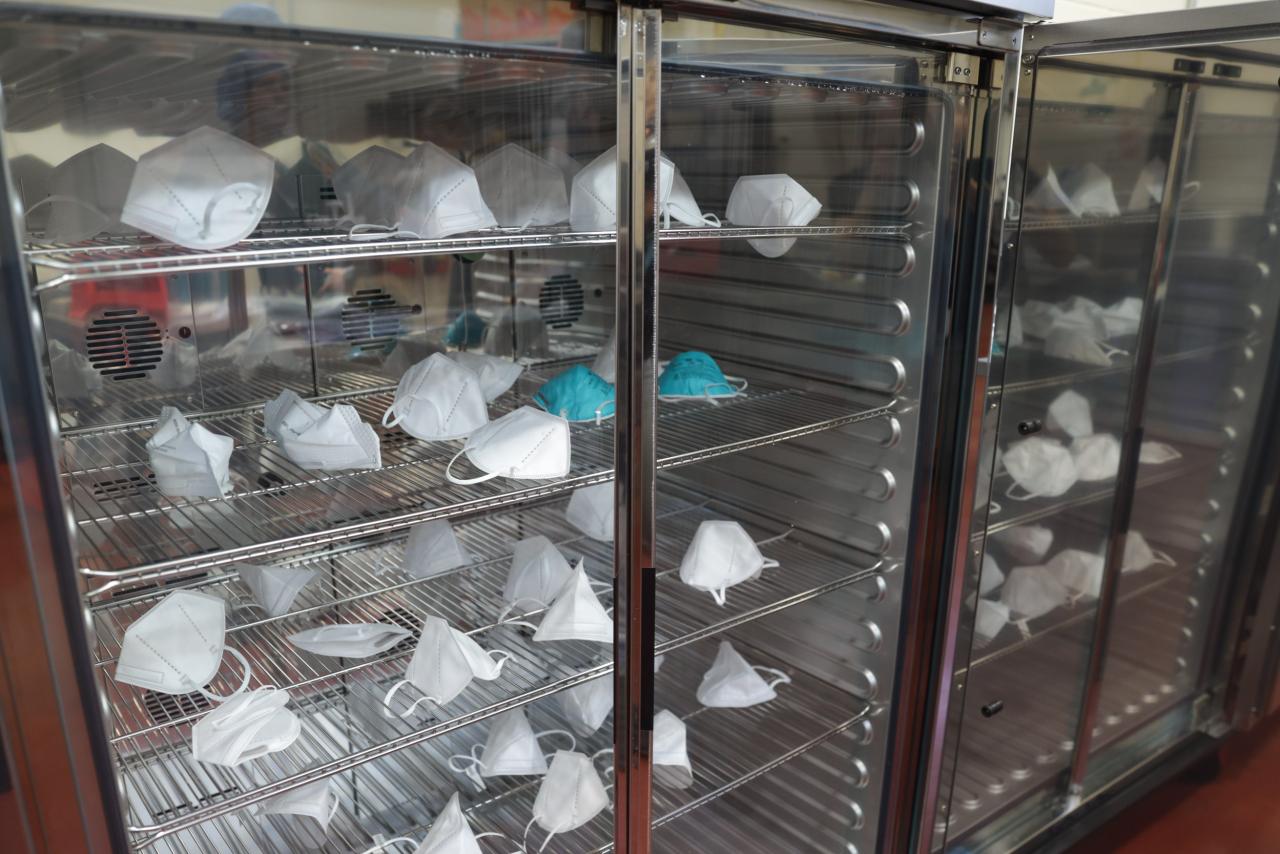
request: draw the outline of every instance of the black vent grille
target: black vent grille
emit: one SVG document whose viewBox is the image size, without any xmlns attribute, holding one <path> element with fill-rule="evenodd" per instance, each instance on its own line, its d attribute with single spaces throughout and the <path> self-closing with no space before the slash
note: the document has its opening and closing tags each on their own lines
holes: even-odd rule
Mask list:
<svg viewBox="0 0 1280 854">
<path fill-rule="evenodd" d="M 104 501 L 109 500 L 117 500 L 151 492 L 155 483 L 155 475 L 149 472 L 146 476 L 136 475 L 98 480 L 93 484 L 92 493 L 95 499 Z"/>
<path fill-rule="evenodd" d="M 155 723 L 164 724 L 202 713 L 212 708 L 210 700 L 200 693 L 173 695 L 147 690 L 144 695 L 144 708 Z"/>
<path fill-rule="evenodd" d="M 105 377 L 118 381 L 142 378 L 158 367 L 163 356 L 162 335 L 158 325 L 151 317 L 131 308 L 105 311 L 102 316 L 92 321 L 86 332 L 86 344 L 90 363 Z"/>
<path fill-rule="evenodd" d="M 333 186 L 329 184 L 319 186 L 319 198 L 323 201 L 336 201 L 338 200 L 336 192 Z"/>
<path fill-rule="evenodd" d="M 552 277 L 545 282 L 539 296 L 539 310 L 546 324 L 552 328 L 560 329 L 567 328 L 581 318 L 584 308 L 584 291 L 580 282 L 573 276 L 566 274 L 559 274 Z"/>
<path fill-rule="evenodd" d="M 402 317 L 414 312 L 413 307 L 399 304 L 393 296 L 380 289 L 361 289 L 347 299 L 347 304 L 342 308 L 341 317 L 343 335 L 357 351 L 388 349 L 403 333 Z"/>
</svg>

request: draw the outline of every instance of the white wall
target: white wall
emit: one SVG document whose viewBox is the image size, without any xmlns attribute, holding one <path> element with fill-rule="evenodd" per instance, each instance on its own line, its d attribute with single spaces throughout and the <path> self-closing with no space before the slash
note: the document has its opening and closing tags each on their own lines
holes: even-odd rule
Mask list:
<svg viewBox="0 0 1280 854">
<path fill-rule="evenodd" d="M 1229 5 L 1241 0 L 1056 0 L 1054 22 L 1075 21 L 1136 14 L 1170 11 L 1192 8 Z"/>
</svg>

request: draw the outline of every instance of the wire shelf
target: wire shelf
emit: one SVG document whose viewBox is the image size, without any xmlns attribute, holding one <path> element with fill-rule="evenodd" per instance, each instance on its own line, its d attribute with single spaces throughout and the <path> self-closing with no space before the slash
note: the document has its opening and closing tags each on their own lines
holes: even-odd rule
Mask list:
<svg viewBox="0 0 1280 854">
<path fill-rule="evenodd" d="M 380 420 L 393 395 L 386 391 L 337 398 L 354 405 L 381 436 L 383 468 L 374 471 L 322 472 L 297 468 L 262 431 L 260 406 L 200 419 L 211 430 L 234 437 L 237 446 L 231 462 L 232 492 L 222 499 L 175 499 L 164 496 L 154 487 L 144 444 L 151 430 L 137 427 L 72 437 L 64 443 L 64 485 L 78 527 L 81 571 L 97 583 L 90 595 L 97 598 L 126 584 L 188 575 L 240 560 L 248 560 L 400 530 L 415 522 L 470 514 L 546 497 L 612 478 L 613 425 L 572 425 L 572 469 L 564 480 L 522 481 L 501 478 L 475 485 L 452 485 L 443 472 L 462 442 L 421 442 L 396 429 L 382 429 Z M 658 467 L 665 469 L 886 415 L 894 402 L 887 397 L 844 400 L 761 383 L 740 397 L 713 404 L 703 400 L 660 404 L 658 432 Z M 490 409 L 494 418 L 525 403 L 552 371 L 533 368 Z"/>
<path fill-rule="evenodd" d="M 114 664 L 125 629 L 169 589 L 96 607 L 97 661 L 114 721 L 110 742 L 124 777 L 138 780 L 157 764 L 192 769 L 188 785 L 199 781 L 200 795 L 186 798 L 187 808 L 166 813 L 164 804 L 147 802 L 145 815 L 170 817 L 132 826 L 143 835 L 166 834 L 442 736 L 506 710 L 531 704 L 560 690 L 613 671 L 610 647 L 578 641 L 533 644 L 527 630 L 497 624 L 512 542 L 537 532 L 549 537 L 569 556 L 584 557 L 589 573 L 605 579 L 612 564 L 611 546 L 579 536 L 563 518 L 564 500 L 462 522 L 456 528 L 459 538 L 478 561 L 472 566 L 430 579 L 413 579 L 401 570 L 402 539 L 323 554 L 289 564 L 324 570 L 300 595 L 294 612 L 276 619 L 263 616 L 236 575 L 205 580 L 198 588 L 232 602 L 226 642 L 251 660 L 254 684 L 272 684 L 289 690 L 302 723 L 302 736 L 289 749 L 231 770 L 202 765 L 190 758 L 190 728 L 209 708 L 197 695 L 161 696 L 113 680 Z M 717 609 L 709 595 L 680 583 L 674 569 L 702 519 L 731 517 L 704 504 L 667 496 L 660 503 L 663 536 L 658 546 L 657 652 L 670 652 L 837 589 L 875 577 L 880 565 L 855 566 L 821 552 L 792 536 L 763 547 L 782 567 L 729 590 L 727 606 Z M 286 635 L 327 622 L 393 621 L 415 629 L 431 614 L 476 637 L 483 647 L 508 650 L 514 656 L 494 682 L 475 682 L 445 710 L 433 707 L 438 716 L 420 713 L 405 721 L 382 714 L 382 697 L 401 676 L 413 649 L 412 641 L 376 657 L 358 661 L 317 657 L 289 645 Z M 335 730 L 329 715 L 336 704 L 361 718 L 359 726 Z M 209 686 L 214 693 L 233 691 L 237 678 L 229 664 Z M 751 530 L 754 537 L 777 533 Z"/>
<path fill-rule="evenodd" d="M 1034 215 L 1012 223 L 1024 231 L 1085 229 L 1139 225 L 1155 225 L 1159 216 L 1159 210 L 1153 210 L 1144 212 L 1127 212 L 1114 216 L 1090 216 L 1074 217 L 1069 215 L 1053 216 Z M 1253 218 L 1265 216 L 1267 211 L 1255 209 L 1220 209 L 1192 210 L 1182 209 L 1175 214 L 1180 222 L 1193 221 L 1210 221 Z"/>
</svg>

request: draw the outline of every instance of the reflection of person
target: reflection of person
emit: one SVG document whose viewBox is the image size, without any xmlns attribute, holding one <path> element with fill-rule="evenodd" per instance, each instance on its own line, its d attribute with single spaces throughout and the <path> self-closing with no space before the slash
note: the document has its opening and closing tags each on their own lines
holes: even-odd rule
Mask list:
<svg viewBox="0 0 1280 854">
<path fill-rule="evenodd" d="M 292 128 L 292 79 L 289 65 L 284 56 L 269 50 L 238 50 L 217 81 L 217 114 L 232 134 L 261 148 L 289 136 Z M 282 21 L 274 10 L 261 4 L 243 3 L 228 8 L 221 17 L 228 21 L 260 25 L 280 25 Z"/>
</svg>

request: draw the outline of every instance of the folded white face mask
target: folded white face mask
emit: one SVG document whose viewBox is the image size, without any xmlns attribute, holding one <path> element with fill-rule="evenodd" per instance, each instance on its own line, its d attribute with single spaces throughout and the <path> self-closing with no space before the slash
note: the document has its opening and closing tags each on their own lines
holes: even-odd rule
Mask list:
<svg viewBox="0 0 1280 854">
<path fill-rule="evenodd" d="M 1094 339 L 1104 340 L 1108 337 L 1104 309 L 1096 302 L 1084 297 L 1076 296 L 1068 299 L 1060 305 L 1060 312 L 1053 322 L 1053 328 L 1076 330 Z"/>
<path fill-rule="evenodd" d="M 1076 329 L 1054 328 L 1045 340 L 1045 354 L 1051 357 L 1102 367 L 1110 366 L 1114 357 L 1118 355 L 1127 355 L 1127 351 L 1112 346 Z"/>
<path fill-rule="evenodd" d="M 515 708 L 496 716 L 485 743 L 473 745 L 469 754 L 455 754 L 448 759 L 449 767 L 455 772 L 465 774 L 479 792 L 486 788 L 483 778 L 499 776 L 540 776 L 548 772 L 548 764 L 537 739 L 553 735 L 564 736 L 568 741 L 570 751 L 576 747 L 576 741 L 571 733 L 563 730 L 552 730 L 534 733 L 522 709 Z"/>
<path fill-rule="evenodd" d="M 473 432 L 467 440 L 465 447 L 454 456 L 446 470 L 447 479 L 456 484 L 474 484 L 502 476 L 518 479 L 560 479 L 569 473 L 571 457 L 569 424 L 565 419 L 530 406 L 523 406 L 502 417 L 488 423 Z M 452 470 L 459 457 L 465 454 L 472 465 L 486 473 L 474 477 L 464 478 L 456 476 Z"/>
<path fill-rule="evenodd" d="M 448 354 L 449 358 L 473 372 L 479 379 L 481 391 L 486 402 L 492 402 L 512 387 L 524 370 L 522 366 L 509 359 L 476 352 L 462 351 L 455 351 Z"/>
<path fill-rule="evenodd" d="M 660 212 L 663 216 L 663 228 L 670 228 L 670 220 L 674 218 L 683 224 L 695 227 L 720 227 L 719 218 L 712 214 L 703 214 L 687 183 L 677 168 L 673 164 L 671 189 L 666 202 L 660 207 Z"/>
<path fill-rule="evenodd" d="M 535 607 L 546 607 L 572 576 L 573 571 L 568 562 L 557 548 L 543 535 L 535 535 L 518 542 L 514 547 L 512 559 L 503 593 L 504 603 L 510 607 L 525 604 Z"/>
<path fill-rule="evenodd" d="M 537 851 L 542 852 L 555 834 L 571 831 L 587 823 L 609 805 L 609 796 L 590 758 L 585 754 L 561 750 L 554 755 L 547 773 L 544 777 L 533 805 L 533 817 L 525 829 L 525 839 L 535 821 L 548 835 Z"/>
<path fill-rule="evenodd" d="M 1104 556 L 1077 549 L 1064 549 L 1048 561 L 1046 566 L 1066 588 L 1069 592 L 1069 602 L 1073 603 L 1082 598 L 1097 598 L 1100 592 L 1104 568 Z"/>
<path fill-rule="evenodd" d="M 47 209 L 43 239 L 54 243 L 75 243 L 87 240 L 104 231 L 121 232 L 121 216 L 136 164 L 132 158 L 106 144 L 97 144 L 72 156 L 53 169 L 48 184 L 49 194 L 27 208 L 29 221 L 39 211 Z"/>
<path fill-rule="evenodd" d="M 1025 629 L 1025 621 L 1037 618 L 1065 604 L 1070 596 L 1068 589 L 1047 566 L 1015 567 L 1008 575 L 1002 590 L 1001 600 L 1009 609 L 1011 616 L 1024 625 L 1019 627 Z"/>
<path fill-rule="evenodd" d="M 317 655 L 348 658 L 366 658 L 390 649 L 412 635 L 410 631 L 402 627 L 383 623 L 355 623 L 351 624 L 331 624 L 287 635 L 287 640 L 294 646 Z"/>
<path fill-rule="evenodd" d="M 85 355 L 52 338 L 48 344 L 49 365 L 56 395 L 62 399 L 82 398 L 102 388 L 102 375 L 94 368 Z"/>
<path fill-rule="evenodd" d="M 476 161 L 475 175 L 484 199 L 500 226 L 521 229 L 531 226 L 546 226 L 563 222 L 569 218 L 569 206 L 563 171 L 554 164 L 514 143 L 508 143 Z"/>
<path fill-rule="evenodd" d="M 616 383 L 616 363 L 617 333 L 615 328 L 611 333 L 606 343 L 597 356 L 591 368 L 592 372 L 611 383 Z"/>
<path fill-rule="evenodd" d="M 984 596 L 996 590 L 1004 582 L 1004 574 L 993 557 L 988 553 L 984 553 L 981 572 L 979 580 L 978 591 L 979 596 Z"/>
<path fill-rule="evenodd" d="M 566 519 L 576 528 L 591 538 L 603 542 L 612 542 L 614 537 L 614 485 L 611 481 L 575 489 L 566 508 Z"/>
<path fill-rule="evenodd" d="M 328 826 L 339 808 L 339 798 L 332 790 L 328 778 L 292 790 L 263 802 L 253 809 L 253 814 L 258 816 L 271 815 L 284 816 L 291 832 L 309 850 L 320 848 L 325 844 Z"/>
<path fill-rule="evenodd" d="M 520 358 L 529 357 L 537 359 L 552 357 L 546 322 L 538 309 L 519 302 L 514 308 L 508 307 L 497 313 L 493 320 L 484 328 L 482 347 L 484 353 L 498 357 Z"/>
<path fill-rule="evenodd" d="M 269 685 L 237 695 L 219 705 L 194 724 L 191 731 L 191 753 L 198 761 L 233 768 L 241 763 L 288 748 L 300 735 L 302 725 L 296 715 L 285 707 L 290 699 L 289 693 Z"/>
<path fill-rule="evenodd" d="M 309 346 L 304 336 L 288 336 L 280 333 L 272 323 L 260 323 L 249 327 L 226 343 L 217 353 L 218 357 L 235 363 L 242 370 L 250 370 L 262 366 L 270 366 L 286 370 L 295 370 L 299 368 L 304 358 L 300 349 Z"/>
<path fill-rule="evenodd" d="M 611 677 L 600 677 L 571 687 L 560 692 L 556 695 L 564 716 L 578 735 L 588 737 L 598 730 L 613 709 L 613 685 Z"/>
<path fill-rule="evenodd" d="M 572 574 L 557 593 L 555 599 L 547 610 L 533 637 L 534 642 L 562 640 L 585 640 L 608 644 L 613 644 L 614 626 L 610 612 L 601 605 L 586 574 L 583 560 L 579 560 Z"/>
<path fill-rule="evenodd" d="M 301 399 L 292 390 L 286 390 L 264 406 L 264 430 L 277 439 L 288 458 L 300 467 L 321 470 L 376 469 L 381 467 L 380 442 L 373 428 L 361 420 L 354 406 L 338 404 L 328 409 Z"/>
<path fill-rule="evenodd" d="M 392 227 L 397 223 L 404 190 L 402 174 L 406 167 L 406 159 L 398 153 L 381 146 L 375 145 L 365 149 L 348 160 L 332 174 L 332 187 L 345 213 L 345 220 L 355 225 L 369 225 Z"/>
<path fill-rule="evenodd" d="M 1089 436 L 1093 433 L 1093 424 L 1091 416 L 1091 407 L 1088 399 L 1073 390 L 1066 390 L 1057 396 L 1048 407 L 1046 423 L 1051 430 L 1065 433 L 1074 438 Z"/>
<path fill-rule="evenodd" d="M 794 227 L 807 225 L 821 212 L 822 204 L 802 186 L 788 175 L 782 174 L 740 176 L 731 192 L 726 209 L 726 218 L 735 225 L 761 227 Z M 761 255 L 771 258 L 781 257 L 793 246 L 797 237 L 778 238 L 753 238 L 748 241 Z"/>
<path fill-rule="evenodd" d="M 1103 317 L 1107 338 L 1112 338 L 1137 334 L 1140 328 L 1143 305 L 1143 300 L 1136 297 L 1125 297 L 1104 310 Z"/>
<path fill-rule="evenodd" d="M 211 432 L 199 424 L 192 424 L 174 408 L 166 406 L 162 408 L 155 432 L 146 443 L 151 468 L 155 475 L 157 488 L 164 494 L 173 497 L 221 498 L 231 490 L 229 463 L 234 447 L 234 441 L 231 437 Z"/>
<path fill-rule="evenodd" d="M 234 564 L 242 582 L 248 587 L 255 600 L 270 617 L 279 617 L 289 612 L 295 600 L 305 586 L 317 577 L 318 572 L 313 569 L 253 565 L 245 563 Z"/>
<path fill-rule="evenodd" d="M 687 750 L 687 729 L 684 721 L 668 710 L 661 710 L 654 716 L 653 727 L 652 771 L 654 780 L 660 784 L 676 788 L 686 788 L 692 784 L 694 776 Z"/>
<path fill-rule="evenodd" d="M 1120 457 L 1120 443 L 1115 437 L 1108 434 L 1097 434 L 1074 439 L 1070 447 L 1070 451 L 1074 460 L 1078 479 L 1086 482 L 1106 480 L 1117 475 Z"/>
<path fill-rule="evenodd" d="M 1070 451 L 1055 440 L 1033 436 L 1011 444 L 1002 454 L 1001 461 L 1014 480 L 1006 491 L 1006 496 L 1015 500 L 1026 500 L 1033 497 L 1056 497 L 1068 491 L 1077 481 L 1075 462 Z M 1025 494 L 1015 494 L 1015 487 L 1021 487 Z"/>
<path fill-rule="evenodd" d="M 1141 464 L 1164 464 L 1181 458 L 1182 454 L 1178 449 L 1170 445 L 1151 440 L 1141 442 L 1139 459 Z"/>
<path fill-rule="evenodd" d="M 1023 330 L 1025 335 L 1038 338 L 1045 338 L 1053 327 L 1055 322 L 1062 314 L 1062 310 L 1056 305 L 1049 302 L 1037 300 L 1028 300 L 1020 308 Z"/>
<path fill-rule="evenodd" d="M 613 230 L 617 223 L 617 159 L 615 146 L 598 156 L 574 175 L 570 197 L 570 207 L 569 220 L 573 230 L 590 232 Z M 661 210 L 666 205 L 671 193 L 675 171 L 674 165 L 668 158 L 659 155 L 658 203 Z"/>
<path fill-rule="evenodd" d="M 472 557 L 458 540 L 448 520 L 438 519 L 417 524 L 412 527 L 406 543 L 402 567 L 407 574 L 416 578 L 428 578 L 471 563 Z"/>
<path fill-rule="evenodd" d="M 400 379 L 393 401 L 384 414 L 382 420 L 383 427 L 392 428 L 398 426 L 408 434 L 425 441 L 434 441 L 464 438 L 488 422 L 488 410 L 479 377 L 469 369 L 440 353 L 435 353 L 410 368 Z"/>
<path fill-rule="evenodd" d="M 1131 212 L 1143 212 L 1147 210 L 1153 205 L 1159 205 L 1163 198 L 1163 191 L 1167 167 L 1165 161 L 1159 157 L 1155 157 L 1147 162 L 1142 169 L 1132 190 L 1128 201 L 1127 210 Z"/>
<path fill-rule="evenodd" d="M 996 637 L 1009 620 L 1009 608 L 1001 602 L 979 599 L 976 606 L 975 625 L 975 632 L 982 641 L 988 642 Z"/>
<path fill-rule="evenodd" d="M 247 237 L 254 230 L 267 210 L 275 175 L 275 161 L 260 149 L 224 132 L 205 126 L 172 140 L 144 154 L 138 162 L 122 214 L 122 221 L 170 242 L 193 249 L 216 249 L 229 246 Z"/>
<path fill-rule="evenodd" d="M 1015 561 L 1027 565 L 1035 564 L 1042 560 L 1051 548 L 1054 537 L 1052 530 L 1040 525 L 1023 525 L 1004 530 L 991 535 L 1002 546 Z"/>
<path fill-rule="evenodd" d="M 414 850 L 414 854 L 482 854 L 477 839 L 492 837 L 507 839 L 504 834 L 493 832 L 475 834 L 460 806 L 459 794 L 455 792 L 445 807 L 432 824 L 430 829 L 420 845 Z M 411 840 L 402 840 L 411 844 Z"/>
<path fill-rule="evenodd" d="M 1120 212 L 1110 178 L 1095 164 L 1090 163 L 1066 170 L 1060 179 L 1050 166 L 1042 183 L 1027 200 L 1026 205 L 1030 209 L 1053 212 L 1068 212 L 1077 218 L 1093 216 L 1117 216 Z"/>
<path fill-rule="evenodd" d="M 235 693 L 241 692 L 247 686 L 250 674 L 249 662 L 235 649 L 225 646 L 226 603 L 218 597 L 189 590 L 178 590 L 169 594 L 128 627 L 123 638 L 115 672 L 116 681 L 168 694 L 200 693 L 215 700 L 228 699 L 204 689 L 219 671 L 224 650 L 238 659 L 244 669 L 244 676 Z"/>
<path fill-rule="evenodd" d="M 702 705 L 715 708 L 743 708 L 769 701 L 776 697 L 775 687 L 780 684 L 789 684 L 792 680 L 786 673 L 773 668 L 749 665 L 727 640 L 721 642 L 714 662 L 704 675 L 696 693 L 697 698 Z M 760 676 L 760 672 L 771 674 L 776 678 L 767 682 Z"/>
<path fill-rule="evenodd" d="M 710 592 L 718 605 L 725 605 L 727 588 L 757 577 L 763 569 L 779 567 L 778 561 L 764 558 L 756 544 L 738 522 L 723 520 L 707 520 L 701 522 L 682 560 L 679 570 L 679 579 L 693 588 Z"/>
<path fill-rule="evenodd" d="M 1168 554 L 1162 551 L 1152 549 L 1141 532 L 1130 529 L 1126 535 L 1122 572 L 1127 573 L 1145 570 L 1154 564 L 1161 564 L 1169 566 L 1176 566 L 1176 561 Z"/>
<path fill-rule="evenodd" d="M 402 178 L 406 190 L 399 223 L 401 229 L 425 239 L 437 239 L 460 233 L 497 227 L 497 221 L 485 202 L 472 169 L 433 143 L 423 142 L 407 156 Z"/>
<path fill-rule="evenodd" d="M 439 705 L 445 705 L 454 699 L 475 679 L 490 681 L 499 677 L 504 663 L 512 656 L 504 651 L 487 652 L 467 635 L 451 627 L 441 617 L 427 616 L 416 647 L 406 670 L 405 679 L 393 685 L 384 698 L 384 714 L 390 717 L 391 698 L 405 686 L 412 685 L 423 694 L 398 715 L 403 718 L 408 717 L 419 704 L 429 700 Z"/>
</svg>

